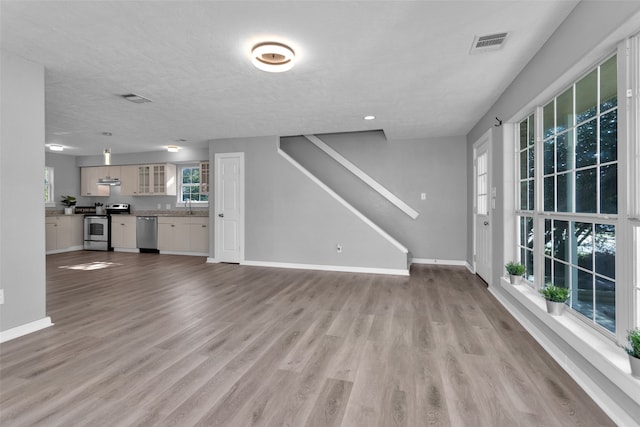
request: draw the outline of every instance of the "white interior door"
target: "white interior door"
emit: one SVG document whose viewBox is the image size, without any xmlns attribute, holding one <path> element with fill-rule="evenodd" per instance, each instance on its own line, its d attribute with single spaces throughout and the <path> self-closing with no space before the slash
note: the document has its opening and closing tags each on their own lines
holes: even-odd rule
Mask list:
<svg viewBox="0 0 640 427">
<path fill-rule="evenodd" d="M 491 213 L 493 202 L 491 187 L 490 146 L 490 133 L 474 144 L 474 185 L 475 189 L 474 214 L 475 241 L 474 248 L 474 257 L 475 271 L 485 282 L 490 283 L 491 275 Z"/>
<path fill-rule="evenodd" d="M 244 153 L 221 153 L 215 155 L 216 180 L 215 185 L 215 257 L 217 261 L 237 263 L 243 260 L 243 246 L 244 222 L 243 211 L 244 189 Z"/>
</svg>

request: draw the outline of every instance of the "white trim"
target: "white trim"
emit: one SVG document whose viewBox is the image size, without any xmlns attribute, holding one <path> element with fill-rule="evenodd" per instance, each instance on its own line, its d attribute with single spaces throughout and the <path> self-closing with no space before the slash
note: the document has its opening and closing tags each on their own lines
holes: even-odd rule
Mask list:
<svg viewBox="0 0 640 427">
<path fill-rule="evenodd" d="M 414 220 L 419 216 L 419 213 L 408 205 L 395 195 L 347 159 L 314 135 L 305 135 L 303 136 L 311 142 L 341 165 L 368 185 Z"/>
<path fill-rule="evenodd" d="M 208 256 L 208 253 L 206 252 L 183 251 L 166 250 L 160 250 L 160 254 L 175 255 L 196 256 Z"/>
<path fill-rule="evenodd" d="M 295 167 L 336 200 L 360 219 L 368 225 L 380 235 L 402 252 L 408 255 L 408 249 L 401 244 L 360 212 L 315 176 L 291 157 L 278 146 L 277 152 Z"/>
<path fill-rule="evenodd" d="M 66 248 L 49 250 L 50 251 L 46 251 L 46 255 L 62 253 L 68 252 L 79 251 L 84 249 L 84 246 L 80 245 L 78 246 L 74 246 Z"/>
<path fill-rule="evenodd" d="M 525 316 L 522 311 L 501 294 L 507 293 L 523 306 L 525 310 L 547 326 L 578 353 L 585 356 L 597 372 L 610 380 L 636 405 L 640 405 L 640 380 L 631 376 L 628 357 L 624 351 L 613 342 L 568 313 L 562 316 L 552 316 L 547 314 L 543 298 L 530 287 L 523 285 L 510 285 L 506 278 L 500 278 L 501 291 L 497 291 L 492 285 L 489 290 L 510 313 L 607 414 L 616 424 L 627 426 L 640 426 L 635 418 L 610 395 L 610 391 L 602 388 L 589 373 L 574 364 L 570 357 L 557 347 L 547 335 Z"/>
<path fill-rule="evenodd" d="M 212 257 L 208 257 L 206 261 L 206 263 L 219 263 L 221 262 L 217 259 Z"/>
<path fill-rule="evenodd" d="M 294 269 L 317 270 L 323 271 L 346 272 L 372 274 L 374 274 L 409 276 L 409 270 L 397 269 L 375 268 L 366 267 L 344 266 L 321 265 L 311 264 L 288 263 L 276 262 L 250 261 L 244 261 L 240 263 L 241 265 L 261 267 L 268 267 Z"/>
<path fill-rule="evenodd" d="M 137 248 L 124 248 L 114 247 L 113 250 L 115 252 L 119 252 L 136 253 L 140 253 L 140 250 Z"/>
<path fill-rule="evenodd" d="M 48 316 L 41 319 L 25 324 L 0 332 L 0 343 L 2 343 L 37 331 L 54 325 L 51 320 Z"/>
<path fill-rule="evenodd" d="M 411 261 L 412 264 L 436 264 L 440 265 L 459 266 L 465 266 L 470 267 L 468 263 L 464 260 L 450 260 L 438 259 L 416 258 L 412 258 Z"/>
<path fill-rule="evenodd" d="M 239 242 L 238 255 L 238 260 L 233 262 L 239 262 L 245 259 L 245 206 L 245 159 L 244 152 L 232 152 L 228 153 L 214 153 L 214 176 L 215 182 L 214 207 L 221 205 L 219 198 L 222 193 L 219 190 L 220 180 L 218 175 L 219 171 L 219 164 L 221 159 L 226 158 L 238 158 L 239 166 L 238 186 L 239 198 L 238 203 L 239 207 L 238 230 L 238 238 Z M 220 239 L 221 233 L 219 233 L 220 222 L 218 221 L 218 217 L 214 209 L 213 213 L 210 210 L 210 217 L 213 217 L 214 227 L 214 253 L 218 256 L 220 251 L 221 243 Z"/>
</svg>

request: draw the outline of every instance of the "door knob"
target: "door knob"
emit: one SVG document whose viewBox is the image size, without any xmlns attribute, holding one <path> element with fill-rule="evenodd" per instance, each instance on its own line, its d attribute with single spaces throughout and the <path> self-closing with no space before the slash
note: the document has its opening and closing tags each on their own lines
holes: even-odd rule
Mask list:
<svg viewBox="0 0 640 427">
<path fill-rule="evenodd" d="M 489 223 L 488 221 L 484 221 L 484 225 L 486 226 L 490 224 Z"/>
<path fill-rule="evenodd" d="M 223 219 L 224 215 L 223 213 L 219 213 L 218 215 L 221 219 L 222 217 Z"/>
</svg>

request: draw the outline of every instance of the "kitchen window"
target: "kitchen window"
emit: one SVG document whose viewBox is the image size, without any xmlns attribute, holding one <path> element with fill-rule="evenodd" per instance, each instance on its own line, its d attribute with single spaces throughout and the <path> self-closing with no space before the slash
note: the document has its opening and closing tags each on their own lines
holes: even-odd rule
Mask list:
<svg viewBox="0 0 640 427">
<path fill-rule="evenodd" d="M 54 171 L 53 167 L 45 166 L 44 173 L 44 197 L 45 207 L 55 207 L 54 196 Z"/>
<path fill-rule="evenodd" d="M 187 164 L 179 166 L 179 179 L 178 204 L 183 205 L 187 203 L 208 205 L 208 163 L 200 163 L 198 164 Z"/>
</svg>

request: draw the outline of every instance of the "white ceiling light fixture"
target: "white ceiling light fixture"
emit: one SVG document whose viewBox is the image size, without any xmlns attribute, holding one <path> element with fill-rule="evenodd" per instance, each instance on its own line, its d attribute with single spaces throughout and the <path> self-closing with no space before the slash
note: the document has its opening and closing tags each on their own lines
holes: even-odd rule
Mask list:
<svg viewBox="0 0 640 427">
<path fill-rule="evenodd" d="M 264 42 L 256 45 L 252 48 L 251 55 L 253 65 L 258 69 L 269 72 L 282 72 L 290 70 L 295 65 L 295 53 L 292 48 L 284 44 L 276 42 Z"/>
<path fill-rule="evenodd" d="M 167 146 L 167 151 L 170 152 L 174 153 L 179 151 L 180 147 L 175 145 L 171 145 Z"/>
<path fill-rule="evenodd" d="M 52 151 L 56 151 L 60 152 L 64 150 L 64 146 L 63 146 L 59 144 L 49 144 L 49 149 Z"/>
<path fill-rule="evenodd" d="M 375 119 L 375 116 L 373 115 L 368 115 L 363 117 L 364 120 L 370 121 Z"/>
</svg>

